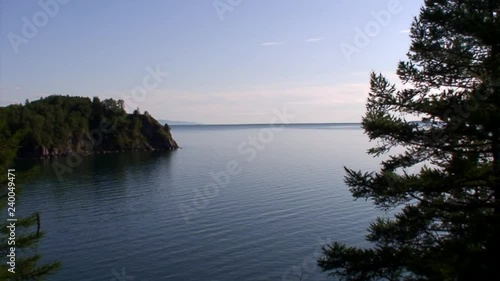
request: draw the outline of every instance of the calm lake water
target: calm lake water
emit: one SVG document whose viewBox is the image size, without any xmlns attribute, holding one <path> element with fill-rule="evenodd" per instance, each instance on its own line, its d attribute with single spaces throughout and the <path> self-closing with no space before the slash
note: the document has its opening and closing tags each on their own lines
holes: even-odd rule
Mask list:
<svg viewBox="0 0 500 281">
<path fill-rule="evenodd" d="M 172 133 L 182 149 L 170 152 L 144 152 L 100 155 L 85 157 L 83 161 L 57 178 L 51 161 L 44 161 L 40 178 L 26 186 L 17 206 L 19 216 L 40 210 L 45 237 L 38 248 L 45 260 L 61 260 L 62 269 L 48 279 L 53 281 L 82 280 L 128 281 L 181 280 L 299 280 L 300 270 L 304 273 L 302 280 L 333 280 L 315 266 L 322 245 L 335 239 L 357 245 L 365 245 L 364 236 L 369 223 L 381 212 L 374 209 L 371 203 L 363 200 L 354 201 L 343 181 L 344 173 L 343 166 L 364 170 L 376 170 L 380 161 L 365 154 L 371 145 L 358 124 L 324 124 L 320 125 L 288 125 L 280 131 L 271 131 L 267 125 L 235 126 L 173 126 Z M 67 159 L 59 159 L 63 164 Z"/>
</svg>

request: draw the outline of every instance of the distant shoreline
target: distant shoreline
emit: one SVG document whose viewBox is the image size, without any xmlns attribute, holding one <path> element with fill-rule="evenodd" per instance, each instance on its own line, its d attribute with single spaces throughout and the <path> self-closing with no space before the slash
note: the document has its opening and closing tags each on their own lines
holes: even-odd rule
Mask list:
<svg viewBox="0 0 500 281">
<path fill-rule="evenodd" d="M 271 124 L 269 123 L 254 123 L 236 124 L 238 123 L 232 124 L 205 124 L 198 123 L 194 124 L 168 124 L 173 127 L 182 126 L 267 126 Z M 361 125 L 361 123 L 356 123 L 352 122 L 354 123 L 274 123 L 271 125 L 282 126 L 280 125 L 288 126 L 292 126 L 317 125 L 323 125 L 344 126 L 348 126 Z"/>
</svg>

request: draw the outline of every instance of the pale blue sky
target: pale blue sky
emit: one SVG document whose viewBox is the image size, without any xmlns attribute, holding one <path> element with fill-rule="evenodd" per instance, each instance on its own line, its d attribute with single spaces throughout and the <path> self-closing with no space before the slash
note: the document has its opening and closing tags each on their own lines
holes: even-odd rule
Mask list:
<svg viewBox="0 0 500 281">
<path fill-rule="evenodd" d="M 129 107 L 138 106 L 158 119 L 192 121 L 204 123 L 267 123 L 273 115 L 273 109 L 281 110 L 286 106 L 288 111 L 296 115 L 292 122 L 359 122 L 365 109 L 364 104 L 368 90 L 369 72 L 373 70 L 385 73 L 396 83 L 395 72 L 397 62 L 405 57 L 410 41 L 407 31 L 423 0 L 318 0 L 314 1 L 266 0 L 179 0 L 175 1 L 157 0 L 59 0 L 62 4 L 53 0 L 32 1 L 24 0 L 0 0 L 1 26 L 0 51 L 0 106 L 54 94 L 109 97 L 129 99 Z M 151 79 L 147 80 L 151 86 L 140 98 L 131 94 L 134 88 L 143 86 L 143 81 L 148 75 L 147 67 L 170 73 L 159 77 L 158 83 Z M 355 43 L 357 27 L 369 38 L 367 42 Z M 341 49 L 348 45 L 358 49 L 348 59 Z M 372 13 L 381 11 L 390 17 L 389 21 L 380 20 Z M 32 25 L 39 30 L 31 34 L 28 25 Z M 46 11 L 40 3 L 52 3 Z"/>
</svg>

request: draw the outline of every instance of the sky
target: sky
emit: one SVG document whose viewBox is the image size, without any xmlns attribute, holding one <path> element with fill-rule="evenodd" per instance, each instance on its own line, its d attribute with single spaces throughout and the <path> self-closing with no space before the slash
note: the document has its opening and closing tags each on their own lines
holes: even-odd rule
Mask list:
<svg viewBox="0 0 500 281">
<path fill-rule="evenodd" d="M 424 0 L 316 0 L 312 1 L 266 0 L 145 0 L 141 1 L 123 0 L 0 0 L 0 106 L 32 100 L 54 94 L 123 99 L 129 112 L 138 107 L 142 111 L 147 111 L 157 119 L 187 121 L 210 124 L 268 123 L 279 110 L 293 116 L 292 123 L 360 122 L 365 110 L 365 103 L 369 90 L 369 75 L 371 71 L 384 73 L 393 83 L 400 83 L 395 74 L 398 61 L 406 59 L 410 41 L 408 30 Z"/>
</svg>

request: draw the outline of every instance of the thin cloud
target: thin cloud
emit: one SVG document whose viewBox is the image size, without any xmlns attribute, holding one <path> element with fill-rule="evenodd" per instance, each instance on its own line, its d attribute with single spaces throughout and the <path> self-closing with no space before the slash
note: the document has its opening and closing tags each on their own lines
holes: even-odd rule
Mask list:
<svg viewBox="0 0 500 281">
<path fill-rule="evenodd" d="M 305 42 L 317 42 L 325 39 L 321 37 L 318 38 L 311 38 L 306 40 Z"/>
<path fill-rule="evenodd" d="M 361 103 L 366 101 L 363 99 L 349 100 L 351 99 L 332 99 L 328 98 L 326 99 L 317 100 L 305 101 L 289 101 L 285 102 L 288 104 L 297 105 L 312 105 L 337 104 L 356 103 Z"/>
<path fill-rule="evenodd" d="M 260 45 L 262 46 L 272 46 L 285 44 L 282 42 L 265 42 Z"/>
<path fill-rule="evenodd" d="M 269 112 L 235 112 L 237 113 L 233 113 L 233 115 L 248 115 L 252 116 L 257 115 L 269 115 Z"/>
<path fill-rule="evenodd" d="M 408 29 L 404 29 L 406 30 L 401 30 L 398 32 L 403 33 L 408 33 L 411 31 Z"/>
</svg>

